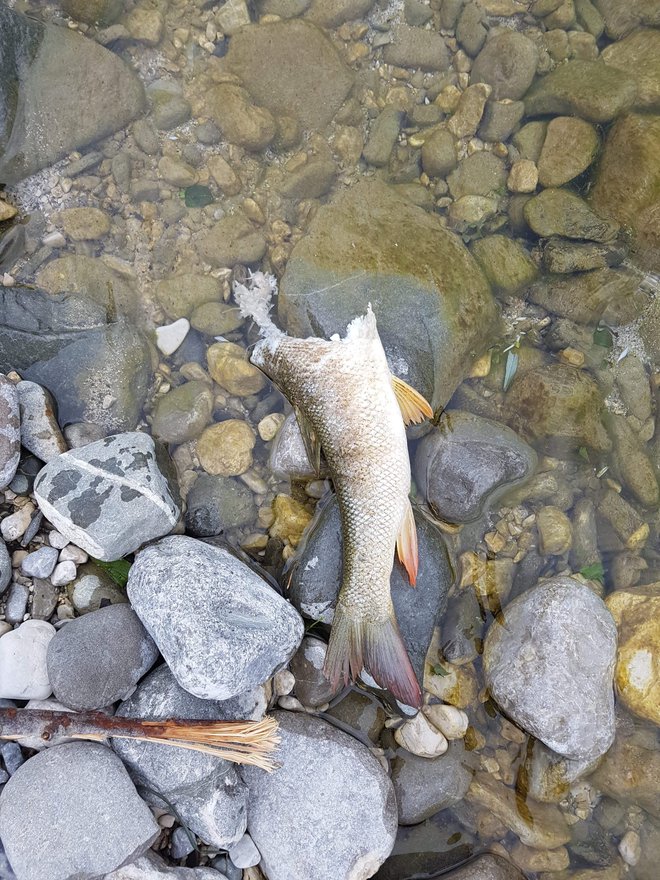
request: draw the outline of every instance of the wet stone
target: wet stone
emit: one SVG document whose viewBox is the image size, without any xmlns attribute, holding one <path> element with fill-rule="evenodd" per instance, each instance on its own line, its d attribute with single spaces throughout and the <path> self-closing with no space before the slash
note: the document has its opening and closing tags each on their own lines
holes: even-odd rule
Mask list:
<svg viewBox="0 0 660 880">
<path fill-rule="evenodd" d="M 589 122 L 608 122 L 633 105 L 637 89 L 635 81 L 630 75 L 597 61 L 574 60 L 557 66 L 554 70 L 539 80 L 525 96 L 526 113 L 531 116 L 549 114 L 576 115 Z"/>
<path fill-rule="evenodd" d="M 515 100 L 521 99 L 529 88 L 535 75 L 538 62 L 538 50 L 532 41 L 522 34 L 508 30 L 495 36 L 488 41 L 475 60 L 471 73 L 471 83 L 485 82 L 493 88 L 492 96 L 494 100 L 508 99 Z"/>
<path fill-rule="evenodd" d="M 467 522 L 478 518 L 487 503 L 491 505 L 495 503 L 498 489 L 508 488 L 530 475 L 536 467 L 536 455 L 532 449 L 504 425 L 467 413 L 450 410 L 444 424 L 425 436 L 419 445 L 414 458 L 413 471 L 418 488 L 438 516 L 449 522 Z"/>
<path fill-rule="evenodd" d="M 303 635 L 302 620 L 292 606 L 278 595 L 259 575 L 224 549 L 208 545 L 189 537 L 177 536 L 159 541 L 139 553 L 129 575 L 128 596 L 135 610 L 152 636 L 179 683 L 190 692 L 205 699 L 227 699 L 261 684 L 288 661 L 298 647 Z"/>
<path fill-rule="evenodd" d="M 14 385 L 4 375 L 0 374 L 0 489 L 10 484 L 14 477 L 20 458 L 20 422 L 18 394 Z"/>
<path fill-rule="evenodd" d="M 106 265 L 102 260 L 80 254 L 69 254 L 48 262 L 37 274 L 36 279 L 39 285 L 50 293 L 78 293 L 99 303 L 111 313 L 118 311 L 122 314 L 132 316 L 136 314 L 136 305 L 137 299 L 134 287 L 126 279 Z"/>
<path fill-rule="evenodd" d="M 27 700 L 32 699 L 46 699 L 52 692 L 47 673 L 46 661 L 48 646 L 55 633 L 54 627 L 48 622 L 39 620 L 28 620 L 10 632 L 5 633 L 0 639 L 0 698 Z"/>
<path fill-rule="evenodd" d="M 586 587 L 571 578 L 561 577 L 542 582 L 504 607 L 505 627 L 496 621 L 491 626 L 484 642 L 484 668 L 487 684 L 494 698 L 514 721 L 559 754 L 570 758 L 593 759 L 606 752 L 614 738 L 614 699 L 612 685 L 616 647 L 616 627 L 603 602 Z"/>
<path fill-rule="evenodd" d="M 82 241 L 100 239 L 110 231 L 110 218 L 107 213 L 96 208 L 70 208 L 59 212 L 53 218 L 53 222 L 62 229 L 65 234 L 74 241 Z"/>
<path fill-rule="evenodd" d="M 188 382 L 159 397 L 153 412 L 152 431 L 154 437 L 168 443 L 180 444 L 196 438 L 203 430 L 211 419 L 214 404 L 213 395 L 207 383 L 198 380 Z"/>
<path fill-rule="evenodd" d="M 255 521 L 257 513 L 252 492 L 240 481 L 230 478 L 200 474 L 187 495 L 186 529 L 189 534 L 198 537 L 203 537 L 221 534 L 225 531 L 247 525 Z"/>
<path fill-rule="evenodd" d="M 327 714 L 341 722 L 348 733 L 355 732 L 356 737 L 364 742 L 370 741 L 377 745 L 385 724 L 386 716 L 380 704 L 366 695 L 351 691 L 339 702 L 328 710 Z"/>
<path fill-rule="evenodd" d="M 479 151 L 461 160 L 456 169 L 448 175 L 447 180 L 451 194 L 456 199 L 466 195 L 480 195 L 487 196 L 502 189 L 506 181 L 506 172 L 503 160 L 489 152 Z"/>
<path fill-rule="evenodd" d="M 223 759 L 191 750 L 123 739 L 112 739 L 112 747 L 125 764 L 136 784 L 148 787 L 147 799 L 156 806 L 163 807 L 159 793 L 175 808 L 181 820 L 207 843 L 224 849 L 239 840 L 246 828 L 247 790 L 237 774 L 236 767 Z M 247 693 L 244 698 L 222 702 L 200 699 L 190 694 L 179 685 L 167 665 L 163 664 L 148 675 L 139 685 L 135 693 L 121 704 L 117 712 L 120 717 L 137 717 L 154 720 L 173 718 L 218 721 L 260 717 L 255 699 Z"/>
<path fill-rule="evenodd" d="M 151 118 L 156 129 L 160 130 L 169 131 L 187 122 L 191 115 L 191 105 L 182 95 L 169 93 L 164 91 L 150 93 L 153 103 Z M 159 147 L 151 136 L 145 143 L 145 138 L 141 136 L 141 148 L 146 144 L 149 148 L 146 152 L 155 154 L 159 151 Z"/>
<path fill-rule="evenodd" d="M 547 122 L 543 121 L 533 121 L 525 124 L 512 138 L 512 142 L 520 154 L 521 159 L 527 159 L 537 162 L 540 156 L 547 131 Z"/>
<path fill-rule="evenodd" d="M 586 170 L 594 159 L 600 145 L 600 140 L 595 128 L 583 120 L 573 117 L 556 117 L 549 122 L 545 139 L 538 163 L 540 185 L 544 187 L 558 187 L 566 183 Z"/>
<path fill-rule="evenodd" d="M 455 168 L 458 162 L 455 140 L 454 136 L 448 131 L 444 129 L 439 129 L 426 139 L 422 147 L 421 156 L 423 170 L 431 177 L 443 177 Z"/>
<path fill-rule="evenodd" d="M 236 307 L 221 302 L 208 302 L 197 307 L 191 314 L 190 323 L 193 328 L 208 336 L 221 336 L 236 330 L 242 325 L 243 319 Z"/>
<path fill-rule="evenodd" d="M 390 584 L 395 611 L 402 636 L 415 669 L 420 676 L 435 622 L 444 612 L 448 587 L 451 579 L 444 541 L 440 533 L 419 513 L 416 519 L 419 547 L 419 570 L 416 589 L 412 594 L 405 570 L 397 563 L 394 564 Z M 290 598 L 304 616 L 327 623 L 331 622 L 338 593 L 340 588 L 342 543 L 338 502 L 334 496 L 327 503 L 310 529 L 291 566 Z"/>
<path fill-rule="evenodd" d="M 179 518 L 179 509 L 166 479 L 159 469 L 153 440 L 145 434 L 128 433 L 112 436 L 64 454 L 52 460 L 39 472 L 34 489 L 37 501 L 48 520 L 67 538 L 96 558 L 104 560 L 118 559 L 138 549 L 144 542 L 159 537 L 172 529 Z"/>
<path fill-rule="evenodd" d="M 605 63 L 618 69 L 633 77 L 637 83 L 637 94 L 633 107 L 638 110 L 660 112 L 660 34 L 656 29 L 644 28 L 635 31 L 619 41 L 606 47 L 601 56 Z"/>
<path fill-rule="evenodd" d="M 51 396 L 43 387 L 32 382 L 23 380 L 16 385 L 16 390 L 18 394 L 21 419 L 21 445 L 45 463 L 60 454 L 67 451 L 68 447 L 60 430 L 54 411 L 54 404 Z"/>
<path fill-rule="evenodd" d="M 471 252 L 482 268 L 491 285 L 496 293 L 508 295 L 517 293 L 523 290 L 538 278 L 538 268 L 524 247 L 516 240 L 503 235 L 492 235 L 476 240 L 471 247 Z"/>
<path fill-rule="evenodd" d="M 456 37 L 462 49 L 472 57 L 477 56 L 487 38 L 487 19 L 483 9 L 476 2 L 466 3 L 460 15 L 456 27 Z"/>
<path fill-rule="evenodd" d="M 555 235 L 576 239 L 587 239 L 598 242 L 605 242 L 614 238 L 618 232 L 619 226 L 594 212 L 580 197 L 567 190 L 559 189 L 546 189 L 526 203 L 524 209 L 524 216 L 531 228 L 541 237 L 550 237 Z"/>
<path fill-rule="evenodd" d="M 627 730 L 620 727 L 613 745 L 590 778 L 590 782 L 599 790 L 623 805 L 637 805 L 656 818 L 660 818 L 660 752 L 637 730 Z"/>
<path fill-rule="evenodd" d="M 481 645 L 484 625 L 480 605 L 473 590 L 465 590 L 452 598 L 442 623 L 441 632 L 441 647 L 443 656 L 451 663 L 458 665 L 470 662 L 477 657 Z"/>
<path fill-rule="evenodd" d="M 450 744 L 445 754 L 433 759 L 419 757 L 403 750 L 399 751 L 392 764 L 392 780 L 396 794 L 399 814 L 399 824 L 406 825 L 416 824 L 462 800 L 471 782 L 473 771 L 469 753 L 465 749 L 462 741 L 456 740 Z"/>
<path fill-rule="evenodd" d="M 480 138 L 485 141 L 503 142 L 507 140 L 518 125 L 524 114 L 524 104 L 520 101 L 509 101 L 490 101 L 486 106 L 478 132 Z"/>
<path fill-rule="evenodd" d="M 387 165 L 393 148 L 397 140 L 401 123 L 402 113 L 395 107 L 385 107 L 372 124 L 368 139 L 363 151 L 363 156 L 366 162 L 379 168 Z"/>
<path fill-rule="evenodd" d="M 24 763 L 5 786 L 0 797 L 0 832 L 4 847 L 18 880 L 66 880 L 74 876 L 84 880 L 90 880 L 111 871 L 145 852 L 158 836 L 160 830 L 146 804 L 141 800 L 120 760 L 103 744 L 77 742 L 60 745 L 44 750 Z M 98 822 L 98 816 L 112 815 L 112 822 Z M 80 839 L 88 840 L 88 844 L 81 849 Z"/>
<path fill-rule="evenodd" d="M 56 699 L 65 705 L 77 710 L 96 710 L 125 698 L 134 690 L 138 682 L 155 662 L 158 656 L 158 650 L 136 615 L 127 604 L 118 604 L 102 608 L 67 623 L 50 643 L 48 654 L 48 674 Z M 114 650 L 107 650 L 111 644 Z"/>
<path fill-rule="evenodd" d="M 255 433 L 248 423 L 237 419 L 228 419 L 205 429 L 197 441 L 196 448 L 200 463 L 206 473 L 216 476 L 228 477 L 241 475 L 251 467 L 253 460 L 252 451 L 256 442 Z"/>
<path fill-rule="evenodd" d="M 213 265 L 221 267 L 233 267 L 236 263 L 249 264 L 255 264 L 264 256 L 266 249 L 266 240 L 262 231 L 240 214 L 229 214 L 217 222 L 198 242 L 199 251 L 202 257 Z"/>
<path fill-rule="evenodd" d="M 299 714 L 277 712 L 276 716 L 281 726 L 280 767 L 271 774 L 252 768 L 243 768 L 242 775 L 249 787 L 250 834 L 262 856 L 261 864 L 270 880 L 289 880 L 294 877 L 304 880 L 341 880 L 373 874 L 389 854 L 394 842 L 397 820 L 394 791 L 385 771 L 362 744 L 319 719 Z M 360 835 L 347 834 L 345 829 L 360 827 Z"/>
<path fill-rule="evenodd" d="M 424 70 L 447 70 L 450 65 L 449 53 L 446 45 L 441 35 L 433 31 L 420 28 L 412 28 L 404 24 L 399 24 L 392 30 L 392 41 L 386 45 L 383 51 L 383 60 L 388 64 L 404 67 L 420 68 Z"/>
<path fill-rule="evenodd" d="M 219 280 L 206 275 L 196 275 L 191 273 L 178 275 L 158 281 L 155 287 L 156 296 L 160 304 L 170 317 L 178 319 L 182 317 L 189 318 L 194 309 L 206 303 L 217 302 L 222 298 Z"/>
</svg>

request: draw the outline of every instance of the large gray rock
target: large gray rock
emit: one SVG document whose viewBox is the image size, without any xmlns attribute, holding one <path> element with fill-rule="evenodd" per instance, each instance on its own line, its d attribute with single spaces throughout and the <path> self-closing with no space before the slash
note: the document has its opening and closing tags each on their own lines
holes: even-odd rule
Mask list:
<svg viewBox="0 0 660 880">
<path fill-rule="evenodd" d="M 559 754 L 574 759 L 593 759 L 603 754 L 612 744 L 615 735 L 613 680 L 617 634 L 613 619 L 601 599 L 580 582 L 568 577 L 554 577 L 523 593 L 504 608 L 501 618 L 492 623 L 485 640 L 483 656 L 485 679 L 493 697 L 515 722 Z"/>
<path fill-rule="evenodd" d="M 3 4 L 0 8 L 0 33 L 2 37 L 2 53 L 0 63 L 0 183 L 13 183 L 69 153 L 124 127 L 144 110 L 144 92 L 140 81 L 119 57 L 96 43 L 67 28 L 44 25 L 20 14 Z"/>
<path fill-rule="evenodd" d="M 466 751 L 462 740 L 455 740 L 450 743 L 446 753 L 437 758 L 431 759 L 420 757 L 401 749 L 392 763 L 392 777 L 398 806 L 399 824 L 410 825 L 423 821 L 436 813 L 460 801 L 467 791 L 474 773 L 473 762 Z"/>
<path fill-rule="evenodd" d="M 18 395 L 14 384 L 0 373 L 0 489 L 6 487 L 12 480 L 16 472 L 20 458 L 20 419 Z"/>
<path fill-rule="evenodd" d="M 99 560 L 115 560 L 135 551 L 144 543 L 168 533 L 177 523 L 180 512 L 167 480 L 160 471 L 154 441 L 147 435 L 135 431 L 108 437 L 61 455 L 51 461 L 39 472 L 34 488 L 36 500 L 47 519 L 68 539 Z"/>
<path fill-rule="evenodd" d="M 107 746 L 94 743 L 74 742 L 46 749 L 27 761 L 14 773 L 0 795 L 0 837 L 14 872 L 19 880 L 92 880 L 133 860 L 147 850 L 161 832 L 146 804 L 142 801 L 121 762 Z"/>
<path fill-rule="evenodd" d="M 392 598 L 400 630 L 414 668 L 421 682 L 424 660 L 436 622 L 445 610 L 448 591 L 453 578 L 443 535 L 417 510 L 415 516 L 419 547 L 419 569 L 415 589 L 411 587 L 403 567 L 393 559 L 393 568 L 390 580 Z M 291 600 L 305 617 L 330 623 L 334 615 L 334 608 L 340 588 L 343 547 L 339 509 L 336 496 L 332 496 L 319 513 L 317 520 L 308 532 L 292 563 L 289 590 Z"/>
<path fill-rule="evenodd" d="M 224 880 L 224 876 L 214 869 L 206 867 L 189 868 L 169 866 L 153 850 L 149 852 L 127 865 L 104 876 L 103 880 Z"/>
<path fill-rule="evenodd" d="M 378 329 L 393 372 L 424 394 L 435 407 L 445 405 L 477 356 L 483 353 L 498 330 L 497 309 L 484 275 L 461 241 L 441 224 L 439 219 L 407 201 L 393 189 L 378 181 L 367 181 L 344 191 L 331 203 L 320 208 L 305 235 L 294 247 L 281 283 L 278 301 L 279 316 L 289 333 L 298 336 L 344 334 L 347 324 L 371 302 L 378 321 Z"/>
<path fill-rule="evenodd" d="M 126 604 L 115 604 L 97 610 L 67 623 L 50 642 L 48 653 L 48 676 L 57 699 L 65 705 L 78 710 L 100 709 L 130 695 L 139 681 L 156 661 L 158 650 L 133 610 Z"/>
<path fill-rule="evenodd" d="M 364 746 L 351 737 L 318 719 L 300 714 L 277 712 L 282 739 L 278 757 L 281 766 L 272 773 L 246 767 L 240 772 L 249 786 L 249 831 L 262 856 L 261 866 L 270 880 L 361 880 L 373 875 L 391 851 L 396 834 L 397 812 L 393 787 L 386 773 Z"/>
<path fill-rule="evenodd" d="M 476 519 L 482 512 L 486 503 L 492 505 L 499 494 L 528 477 L 535 469 L 537 461 L 536 452 L 510 429 L 499 423 L 466 412 L 448 411 L 441 425 L 424 436 L 415 453 L 413 471 L 417 487 L 432 509 L 440 518 L 449 522 L 466 522 Z"/>
<path fill-rule="evenodd" d="M 171 536 L 140 551 L 130 571 L 127 590 L 133 607 L 152 636 L 180 685 L 192 694 L 205 699 L 225 700 L 262 684 L 290 659 L 303 638 L 303 622 L 296 610 L 250 568 L 226 550 L 185 536 Z"/>
<path fill-rule="evenodd" d="M 162 808 L 164 803 L 157 795 L 163 795 L 175 808 L 183 823 L 208 844 L 220 848 L 226 848 L 239 839 L 245 831 L 247 819 L 247 789 L 238 776 L 234 765 L 222 759 L 191 750 L 126 739 L 112 739 L 113 750 L 121 757 L 137 785 L 146 786 L 145 795 L 148 801 Z M 167 665 L 163 664 L 144 679 L 131 697 L 120 705 L 116 715 L 157 720 L 172 718 L 218 721 L 260 718 L 265 708 L 265 702 L 259 689 L 224 702 L 200 699 L 185 691 L 177 682 Z"/>
</svg>

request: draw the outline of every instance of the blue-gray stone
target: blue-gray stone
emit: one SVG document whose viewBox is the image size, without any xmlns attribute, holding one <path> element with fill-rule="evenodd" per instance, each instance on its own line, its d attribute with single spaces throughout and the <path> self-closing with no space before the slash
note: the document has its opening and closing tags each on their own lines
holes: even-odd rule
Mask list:
<svg viewBox="0 0 660 880">
<path fill-rule="evenodd" d="M 48 578 L 55 567 L 58 557 L 58 550 L 49 546 L 42 546 L 37 550 L 30 553 L 24 558 L 21 564 L 21 568 L 22 574 L 29 577 Z"/>
<path fill-rule="evenodd" d="M 0 594 L 5 591 L 10 582 L 12 573 L 11 559 L 5 543 L 0 537 Z"/>
<path fill-rule="evenodd" d="M 474 762 L 466 751 L 462 740 L 453 740 L 449 745 L 447 752 L 439 757 L 431 759 L 419 757 L 400 748 L 392 764 L 392 780 L 395 789 L 399 814 L 399 825 L 413 825 L 423 821 L 438 812 L 462 800 L 468 789 L 474 773 Z"/>
<path fill-rule="evenodd" d="M 20 746 L 15 742 L 3 742 L 0 746 L 0 753 L 7 772 L 11 777 L 24 762 L 24 758 Z"/>
<path fill-rule="evenodd" d="M 47 519 L 68 539 L 97 559 L 115 560 L 135 551 L 144 543 L 168 533 L 178 521 L 180 512 L 167 479 L 161 472 L 153 440 L 146 434 L 131 432 L 108 437 L 54 458 L 40 471 L 34 486 L 36 500 Z"/>
<path fill-rule="evenodd" d="M 180 685 L 193 694 L 205 699 L 225 700 L 262 684 L 288 662 L 302 640 L 304 629 L 303 622 L 296 610 L 253 570 L 226 550 L 186 536 L 171 536 L 141 550 L 130 570 L 127 589 L 130 602 L 156 643 Z"/>
<path fill-rule="evenodd" d="M 75 742 L 51 747 L 30 758 L 15 772 L 0 794 L 0 836 L 11 865 L 19 880 L 91 880 L 134 860 L 149 848 L 159 835 L 160 829 L 147 806 L 137 793 L 123 765 L 111 749 L 97 743 Z"/>
<path fill-rule="evenodd" d="M 102 608 L 70 621 L 59 630 L 49 644 L 47 659 L 48 676 L 56 699 L 63 704 L 77 710 L 93 710 L 102 708 L 130 695 L 140 680 L 156 661 L 158 650 L 136 614 L 128 604 L 115 604 Z"/>
<path fill-rule="evenodd" d="M 5 618 L 7 622 L 13 625 L 21 623 L 26 612 L 29 595 L 29 591 L 27 586 L 14 582 L 10 587 L 7 595 L 5 607 Z"/>
</svg>

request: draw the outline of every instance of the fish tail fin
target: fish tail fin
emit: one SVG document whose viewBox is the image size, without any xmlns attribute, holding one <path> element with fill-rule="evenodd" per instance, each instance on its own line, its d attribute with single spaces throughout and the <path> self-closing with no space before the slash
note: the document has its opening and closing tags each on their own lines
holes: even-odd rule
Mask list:
<svg viewBox="0 0 660 880">
<path fill-rule="evenodd" d="M 261 272 L 256 272 L 249 276 L 247 284 L 243 284 L 235 281 L 233 287 L 234 298 L 243 317 L 253 319 L 265 338 L 282 335 L 282 331 L 273 323 L 270 313 L 272 306 L 272 299 L 277 289 L 277 283 L 275 277 Z"/>
<path fill-rule="evenodd" d="M 342 680 L 345 685 L 357 678 L 364 667 L 380 686 L 387 689 L 402 703 L 419 708 L 421 704 L 421 691 L 398 627 L 393 608 L 388 617 L 377 621 L 365 621 L 350 612 L 339 602 L 336 607 L 328 649 L 324 665 L 324 673 L 335 689 Z"/>
</svg>

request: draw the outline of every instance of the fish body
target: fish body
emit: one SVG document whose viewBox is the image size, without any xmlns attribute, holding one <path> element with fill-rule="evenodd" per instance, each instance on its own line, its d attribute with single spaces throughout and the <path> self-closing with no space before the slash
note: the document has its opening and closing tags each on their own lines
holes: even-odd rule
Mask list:
<svg viewBox="0 0 660 880">
<path fill-rule="evenodd" d="M 417 565 L 416 533 L 409 498 L 411 476 L 404 421 L 372 310 L 350 322 L 344 337 L 298 339 L 285 335 L 253 307 L 248 313 L 259 316 L 263 337 L 252 350 L 251 361 L 271 378 L 300 413 L 323 450 L 334 484 L 340 509 L 344 549 L 342 579 L 324 671 L 334 685 L 356 678 L 364 667 L 381 686 L 388 687 L 397 698 L 410 705 L 420 705 L 421 692 L 398 629 L 390 593 L 390 579 L 397 543 L 413 582 Z"/>
</svg>

